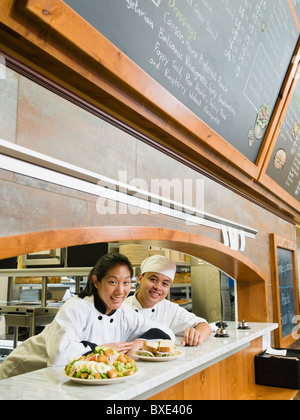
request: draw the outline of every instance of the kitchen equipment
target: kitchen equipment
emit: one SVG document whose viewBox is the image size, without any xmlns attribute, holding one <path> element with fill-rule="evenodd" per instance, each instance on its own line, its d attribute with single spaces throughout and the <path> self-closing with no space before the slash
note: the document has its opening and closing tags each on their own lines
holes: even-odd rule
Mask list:
<svg viewBox="0 0 300 420">
<path fill-rule="evenodd" d="M 35 333 L 35 327 L 38 326 L 46 325 L 52 322 L 60 307 L 43 307 L 39 304 L 25 304 L 5 302 L 0 302 L 0 314 L 4 315 L 6 324 L 6 326 L 10 326 L 14 328 L 13 347 L 17 347 L 18 337 L 18 327 L 29 327 L 29 336 L 33 336 Z"/>
<path fill-rule="evenodd" d="M 251 328 L 248 324 L 248 322 L 247 324 L 244 320 L 238 324 L 238 329 L 247 330 L 251 329 Z"/>
<path fill-rule="evenodd" d="M 219 327 L 214 336 L 214 337 L 219 338 L 224 338 L 229 337 L 229 335 L 226 329 L 225 330 L 225 326 L 227 326 L 227 324 L 228 323 L 220 321 L 222 322 L 217 322 L 216 325 L 217 326 Z"/>
</svg>

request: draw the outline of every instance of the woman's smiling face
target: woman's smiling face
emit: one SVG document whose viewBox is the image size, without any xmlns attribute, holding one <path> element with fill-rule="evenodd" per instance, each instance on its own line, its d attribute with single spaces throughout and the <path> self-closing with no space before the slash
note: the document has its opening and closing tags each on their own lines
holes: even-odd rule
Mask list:
<svg viewBox="0 0 300 420">
<path fill-rule="evenodd" d="M 95 275 L 92 278 L 93 281 L 98 293 L 98 295 L 105 305 L 106 307 L 106 314 L 108 314 L 112 311 L 120 308 L 122 304 L 128 295 L 130 291 L 131 285 L 131 277 L 129 269 L 127 265 L 119 265 L 107 271 L 106 275 L 102 279 L 100 283 Z"/>
</svg>

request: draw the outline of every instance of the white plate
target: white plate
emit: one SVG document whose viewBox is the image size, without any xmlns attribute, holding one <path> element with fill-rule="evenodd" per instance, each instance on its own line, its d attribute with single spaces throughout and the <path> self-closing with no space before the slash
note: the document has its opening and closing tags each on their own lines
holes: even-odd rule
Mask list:
<svg viewBox="0 0 300 420">
<path fill-rule="evenodd" d="M 129 380 L 136 377 L 140 372 L 140 368 L 137 372 L 132 375 L 128 376 L 119 377 L 111 379 L 84 379 L 67 376 L 64 372 L 63 374 L 66 378 L 73 382 L 84 385 L 104 385 L 113 384 Z"/>
<path fill-rule="evenodd" d="M 164 357 L 163 356 L 159 357 L 143 356 L 139 355 L 138 352 L 134 354 L 137 357 L 141 360 L 143 361 L 156 362 L 165 362 L 174 360 L 184 355 L 184 353 L 182 352 L 178 352 L 180 353 L 174 356 Z"/>
</svg>

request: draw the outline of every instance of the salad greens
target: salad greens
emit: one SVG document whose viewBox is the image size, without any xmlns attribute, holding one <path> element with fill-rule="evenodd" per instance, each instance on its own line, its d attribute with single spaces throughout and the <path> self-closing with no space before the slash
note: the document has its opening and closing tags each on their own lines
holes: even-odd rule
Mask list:
<svg viewBox="0 0 300 420">
<path fill-rule="evenodd" d="M 111 379 L 127 376 L 135 374 L 138 370 L 135 361 L 125 354 L 117 352 L 109 348 L 96 347 L 95 352 L 71 361 L 65 368 L 65 373 L 67 376 L 75 378 L 92 380 Z"/>
</svg>

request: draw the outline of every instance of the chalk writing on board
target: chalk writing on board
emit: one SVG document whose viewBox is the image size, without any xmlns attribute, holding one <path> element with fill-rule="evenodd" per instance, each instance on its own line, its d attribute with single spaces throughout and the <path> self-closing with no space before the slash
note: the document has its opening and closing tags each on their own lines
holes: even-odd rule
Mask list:
<svg viewBox="0 0 300 420">
<path fill-rule="evenodd" d="M 141 8 L 140 7 L 138 1 L 126 0 L 128 9 L 132 10 L 136 15 L 143 19 L 143 20 L 150 28 L 154 29 L 154 23 L 152 19 L 148 15 L 146 11 Z M 156 2 L 152 0 L 156 5 L 158 8 L 160 3 L 159 2 L 155 3 Z"/>
<path fill-rule="evenodd" d="M 300 134 L 299 130 L 300 124 L 300 87 L 299 80 L 297 85 L 286 114 L 279 134 L 276 143 L 271 159 L 266 172 L 275 182 L 299 201 L 300 197 Z"/>
<path fill-rule="evenodd" d="M 256 161 L 265 133 L 298 38 L 298 31 L 287 0 L 219 0 L 215 2 L 207 0 L 128 0 L 100 1 L 64 0 L 74 9 L 149 75 L 198 117 L 252 162 Z M 262 106 L 268 109 L 268 116 L 260 131 L 255 125 Z"/>
</svg>

